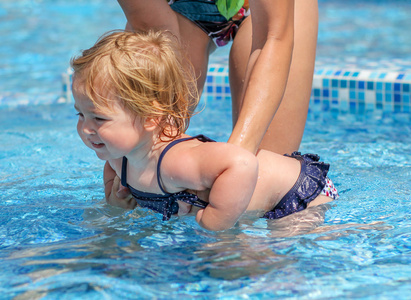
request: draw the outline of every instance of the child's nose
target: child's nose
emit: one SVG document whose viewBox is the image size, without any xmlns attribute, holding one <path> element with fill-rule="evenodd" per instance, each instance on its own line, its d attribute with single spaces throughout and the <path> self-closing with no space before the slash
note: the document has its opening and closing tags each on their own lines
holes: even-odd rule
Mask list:
<svg viewBox="0 0 411 300">
<path fill-rule="evenodd" d="M 96 132 L 92 125 L 92 122 L 88 121 L 90 120 L 86 120 L 83 122 L 82 129 L 83 133 L 86 134 L 90 135 L 91 134 L 95 134 Z"/>
</svg>

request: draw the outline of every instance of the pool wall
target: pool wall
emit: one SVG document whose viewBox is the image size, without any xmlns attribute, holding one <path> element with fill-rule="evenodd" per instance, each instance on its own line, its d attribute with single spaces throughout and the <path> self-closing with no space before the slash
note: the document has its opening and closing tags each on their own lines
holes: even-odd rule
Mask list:
<svg viewBox="0 0 411 300">
<path fill-rule="evenodd" d="M 316 111 L 331 111 L 347 113 L 358 114 L 369 112 L 383 112 L 410 113 L 411 83 L 411 74 L 401 71 L 355 70 L 330 68 L 324 67 L 315 69 L 313 81 L 313 85 L 310 102 L 310 109 Z M 202 99 L 206 101 L 229 101 L 231 97 L 228 74 L 228 67 L 226 63 L 219 63 L 215 64 L 210 64 L 204 89 Z M 71 101 L 71 73 L 68 69 L 67 73 L 62 74 L 62 97 L 57 101 Z"/>
<path fill-rule="evenodd" d="M 403 72 L 393 72 L 370 70 L 357 70 L 326 68 L 316 68 L 314 73 L 312 94 L 311 95 L 310 109 L 325 111 L 334 110 L 339 112 L 358 113 L 362 113 L 371 111 L 390 112 L 401 112 L 410 113 L 410 100 L 411 74 Z M 223 65 L 215 64 L 210 66 L 205 87 L 203 97 L 208 101 L 230 99 L 230 90 L 228 76 L 228 67 Z"/>
</svg>

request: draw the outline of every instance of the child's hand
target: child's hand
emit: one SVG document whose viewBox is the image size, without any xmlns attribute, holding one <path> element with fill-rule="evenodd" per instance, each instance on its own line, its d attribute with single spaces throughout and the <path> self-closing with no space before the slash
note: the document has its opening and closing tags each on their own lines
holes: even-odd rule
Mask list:
<svg viewBox="0 0 411 300">
<path fill-rule="evenodd" d="M 114 179 L 113 183 L 109 197 L 106 198 L 107 203 L 113 206 L 115 206 L 126 209 L 133 209 L 136 207 L 137 203 L 136 201 L 131 194 L 129 188 L 122 186 L 120 182 L 120 179 L 117 175 Z"/>
</svg>

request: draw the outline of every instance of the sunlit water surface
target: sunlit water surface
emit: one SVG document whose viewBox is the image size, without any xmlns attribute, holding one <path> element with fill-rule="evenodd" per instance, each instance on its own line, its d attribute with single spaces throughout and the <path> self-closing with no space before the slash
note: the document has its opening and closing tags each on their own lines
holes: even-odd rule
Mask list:
<svg viewBox="0 0 411 300">
<path fill-rule="evenodd" d="M 0 299 L 35 299 L 109 299 L 156 298 L 173 299 L 197 296 L 224 299 L 246 297 L 254 299 L 316 299 L 345 298 L 374 299 L 387 297 L 405 299 L 410 290 L 411 264 L 410 210 L 411 206 L 411 132 L 409 116 L 363 116 L 310 114 L 301 151 L 317 153 L 332 165 L 330 174 L 340 192 L 340 201 L 276 221 L 260 220 L 254 223 L 246 215 L 235 229 L 218 233 L 207 232 L 197 225 L 193 217 L 174 218 L 164 223 L 159 215 L 143 209 L 128 212 L 108 206 L 103 199 L 102 176 L 103 162 L 98 160 L 93 152 L 83 145 L 76 132 L 76 115 L 71 105 L 52 106 L 36 106 L 1 110 L 0 155 L 0 256 L 2 263 Z M 203 133 L 221 141 L 226 140 L 230 128 L 229 103 L 213 102 L 193 120 L 190 134 Z"/>
</svg>

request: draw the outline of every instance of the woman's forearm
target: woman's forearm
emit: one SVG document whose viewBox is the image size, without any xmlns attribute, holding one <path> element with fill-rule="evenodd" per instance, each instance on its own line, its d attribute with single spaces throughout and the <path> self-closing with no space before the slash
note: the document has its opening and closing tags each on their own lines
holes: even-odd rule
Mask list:
<svg viewBox="0 0 411 300">
<path fill-rule="evenodd" d="M 281 1 L 273 1 L 259 0 L 250 2 L 253 31 L 253 46 L 246 70 L 241 109 L 236 123 L 229 141 L 242 147 L 254 153 L 258 150 L 260 144 L 281 102 L 287 82 L 291 61 L 294 37 L 294 2 L 289 0 Z"/>
</svg>

